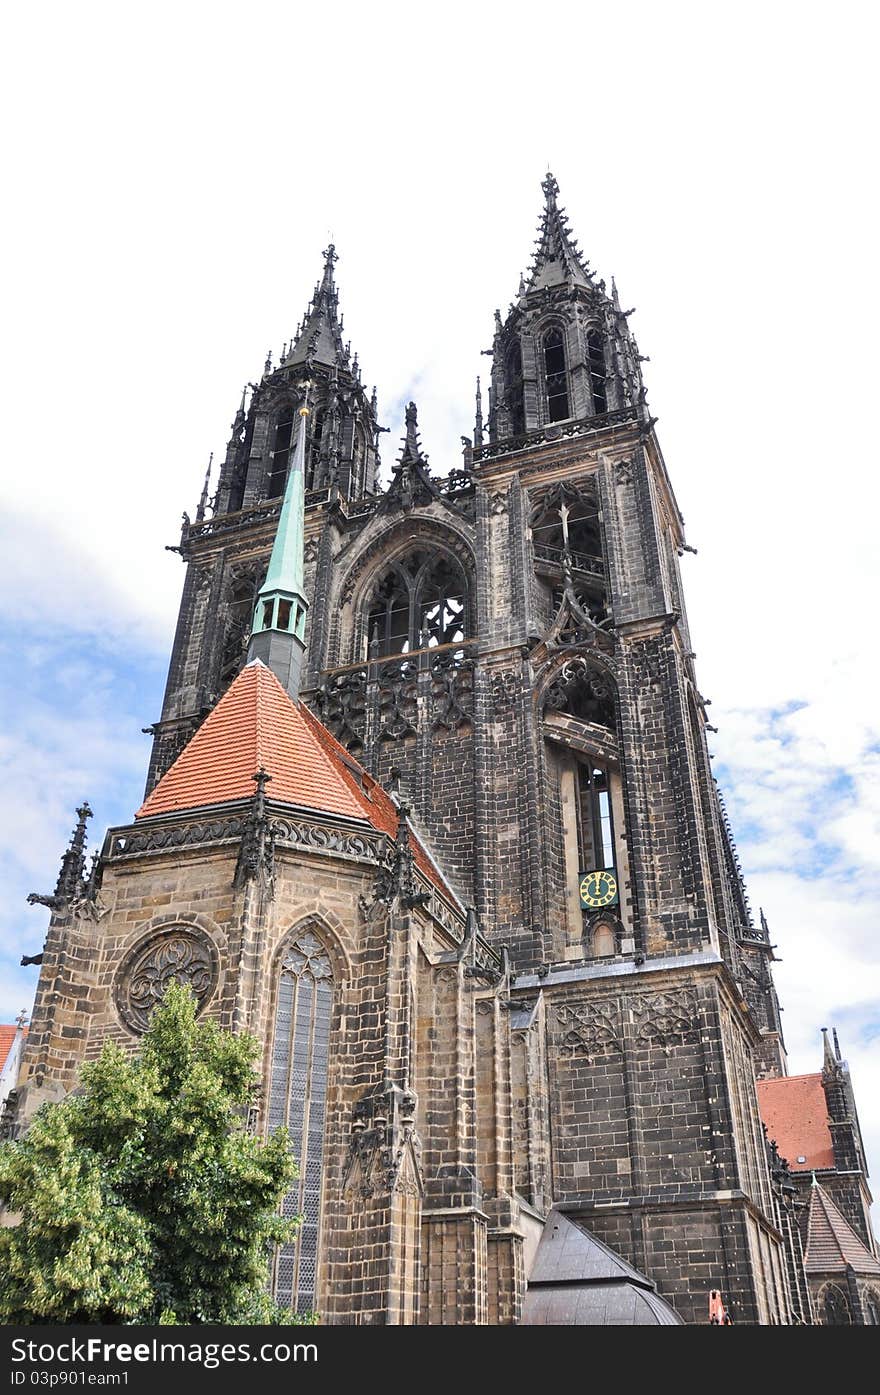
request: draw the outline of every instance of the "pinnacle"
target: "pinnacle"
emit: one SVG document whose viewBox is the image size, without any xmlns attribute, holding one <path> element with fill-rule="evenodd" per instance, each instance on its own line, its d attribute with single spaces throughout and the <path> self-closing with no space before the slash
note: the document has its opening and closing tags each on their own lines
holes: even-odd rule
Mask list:
<svg viewBox="0 0 880 1395">
<path fill-rule="evenodd" d="M 588 268 L 589 264 L 580 254 L 577 241 L 572 235 L 564 209 L 556 204 L 560 185 L 549 171 L 542 183 L 545 205 L 539 226 L 533 263 L 525 286 L 521 283 L 520 295 L 555 284 L 573 283 L 588 287 L 593 277 Z"/>
</svg>

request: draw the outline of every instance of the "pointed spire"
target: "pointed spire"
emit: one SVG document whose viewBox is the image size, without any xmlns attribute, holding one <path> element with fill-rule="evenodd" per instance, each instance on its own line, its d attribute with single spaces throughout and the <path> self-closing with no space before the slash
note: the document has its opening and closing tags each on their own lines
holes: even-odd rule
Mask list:
<svg viewBox="0 0 880 1395">
<path fill-rule="evenodd" d="M 474 446 L 479 447 L 483 445 L 483 421 L 482 406 L 481 383 L 479 374 L 476 379 L 475 414 L 474 441 Z"/>
<path fill-rule="evenodd" d="M 323 252 L 323 272 L 294 341 L 290 344 L 283 362 L 284 366 L 299 364 L 311 359 L 322 365 L 347 369 L 349 352 L 342 339 L 342 321 L 338 314 L 338 294 L 334 277 L 334 267 L 338 257 L 332 241 Z"/>
<path fill-rule="evenodd" d="M 415 402 L 411 401 L 407 406 L 405 414 L 406 435 L 402 440 L 403 449 L 395 469 L 407 464 L 427 464 L 428 457 L 423 453 L 418 434 L 417 409 Z"/>
<path fill-rule="evenodd" d="M 555 178 L 549 171 L 542 184 L 545 202 L 533 264 L 530 270 L 528 282 L 522 294 L 552 285 L 572 282 L 586 287 L 591 284 L 592 276 L 585 261 L 580 256 L 576 240 L 572 237 L 565 212 L 557 203 L 559 187 Z"/>
<path fill-rule="evenodd" d="M 76 809 L 77 823 L 72 835 L 69 847 L 62 860 L 62 865 L 55 891 L 56 896 L 69 898 L 74 895 L 83 879 L 85 867 L 86 822 L 94 815 L 87 800 Z"/>
<path fill-rule="evenodd" d="M 200 500 L 197 508 L 195 521 L 198 523 L 204 520 L 209 494 L 209 490 L 210 478 L 213 460 L 213 451 L 209 456 L 209 460 L 206 471 Z"/>
<path fill-rule="evenodd" d="M 286 485 L 283 504 L 266 578 L 258 595 L 248 653 L 248 662 L 259 659 L 270 668 L 294 700 L 298 699 L 300 675 L 305 644 L 305 623 L 308 606 L 304 591 L 304 477 L 306 422 L 309 415 L 308 394 L 311 384 L 305 382 L 306 399 L 300 408 L 296 443 Z"/>
</svg>

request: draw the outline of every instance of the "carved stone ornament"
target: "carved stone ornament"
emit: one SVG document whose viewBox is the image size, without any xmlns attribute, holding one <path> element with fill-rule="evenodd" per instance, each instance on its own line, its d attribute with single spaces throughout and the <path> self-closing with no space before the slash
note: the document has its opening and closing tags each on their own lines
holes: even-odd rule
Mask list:
<svg viewBox="0 0 880 1395">
<path fill-rule="evenodd" d="M 508 504 L 508 497 L 506 493 L 501 491 L 496 491 L 489 496 L 489 510 L 492 515 L 500 515 L 507 512 Z"/>
<path fill-rule="evenodd" d="M 519 677 L 515 670 L 504 670 L 494 673 L 491 680 L 492 698 L 493 709 L 499 713 L 507 712 L 513 705 L 518 695 Z"/>
<path fill-rule="evenodd" d="M 582 1057 L 589 1063 L 613 1050 L 621 1050 L 618 1028 L 612 1011 L 591 1003 L 560 1003 L 554 1011 L 558 1028 L 557 1045 L 561 1053 L 569 1057 Z"/>
<path fill-rule="evenodd" d="M 629 999 L 636 1028 L 636 1037 L 640 1042 L 661 1047 L 668 1054 L 673 1046 L 694 1043 L 699 1040 L 700 1018 L 696 994 L 689 990 L 679 990 L 660 993 L 642 995 Z"/>
<path fill-rule="evenodd" d="M 122 1020 L 131 1031 L 140 1034 L 146 1031 L 152 1011 L 163 998 L 170 983 L 177 982 L 188 985 L 195 995 L 198 1013 L 202 1011 L 212 995 L 217 979 L 217 957 L 213 946 L 205 935 L 191 928 L 175 926 L 155 934 L 132 950 L 124 962 L 117 979 L 116 1002 Z"/>
</svg>

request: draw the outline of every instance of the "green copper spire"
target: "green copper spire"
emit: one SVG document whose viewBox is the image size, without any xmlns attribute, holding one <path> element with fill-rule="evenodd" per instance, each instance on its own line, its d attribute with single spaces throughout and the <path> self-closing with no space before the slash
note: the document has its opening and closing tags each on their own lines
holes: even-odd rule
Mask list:
<svg viewBox="0 0 880 1395">
<path fill-rule="evenodd" d="M 299 410 L 299 425 L 293 458 L 287 480 L 282 508 L 267 575 L 257 599 L 247 660 L 259 659 L 271 669 L 293 699 L 297 699 L 305 642 L 305 623 L 308 604 L 304 592 L 303 556 L 304 538 L 304 471 L 306 422 L 309 412 L 308 395 Z"/>
</svg>

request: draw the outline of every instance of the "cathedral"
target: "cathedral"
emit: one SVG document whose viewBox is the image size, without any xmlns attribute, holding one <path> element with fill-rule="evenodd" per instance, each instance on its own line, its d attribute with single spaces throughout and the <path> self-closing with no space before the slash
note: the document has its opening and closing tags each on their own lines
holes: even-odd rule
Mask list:
<svg viewBox="0 0 880 1395">
<path fill-rule="evenodd" d="M 711 760 L 679 574 L 684 526 L 646 400 L 641 356 L 625 309 L 580 253 L 548 173 L 535 256 L 505 318 L 496 310 L 489 380 L 477 386 L 473 429 L 447 474 L 430 469 L 413 402 L 387 488 L 379 482 L 379 408 L 343 335 L 332 245 L 296 336 L 241 397 L 222 467 L 181 530 L 184 590 L 143 803 L 127 826 L 111 828 L 88 866 L 84 804 L 53 894 L 33 897 L 51 909 L 34 1012 L 5 1126 L 14 1135 L 40 1105 L 75 1087 L 78 1067 L 110 1038 L 133 1050 L 169 980 L 189 982 L 204 1014 L 262 1042 L 263 1078 L 254 1128 L 289 1127 L 300 1174 L 283 1212 L 304 1217 L 295 1240 L 270 1258 L 276 1300 L 333 1324 L 703 1324 L 715 1293 L 735 1324 L 880 1322 L 880 1262 L 870 1224 L 865 1158 L 846 1063 L 827 1039 L 820 1074 L 788 1077 L 766 918 L 753 919 Z"/>
</svg>

